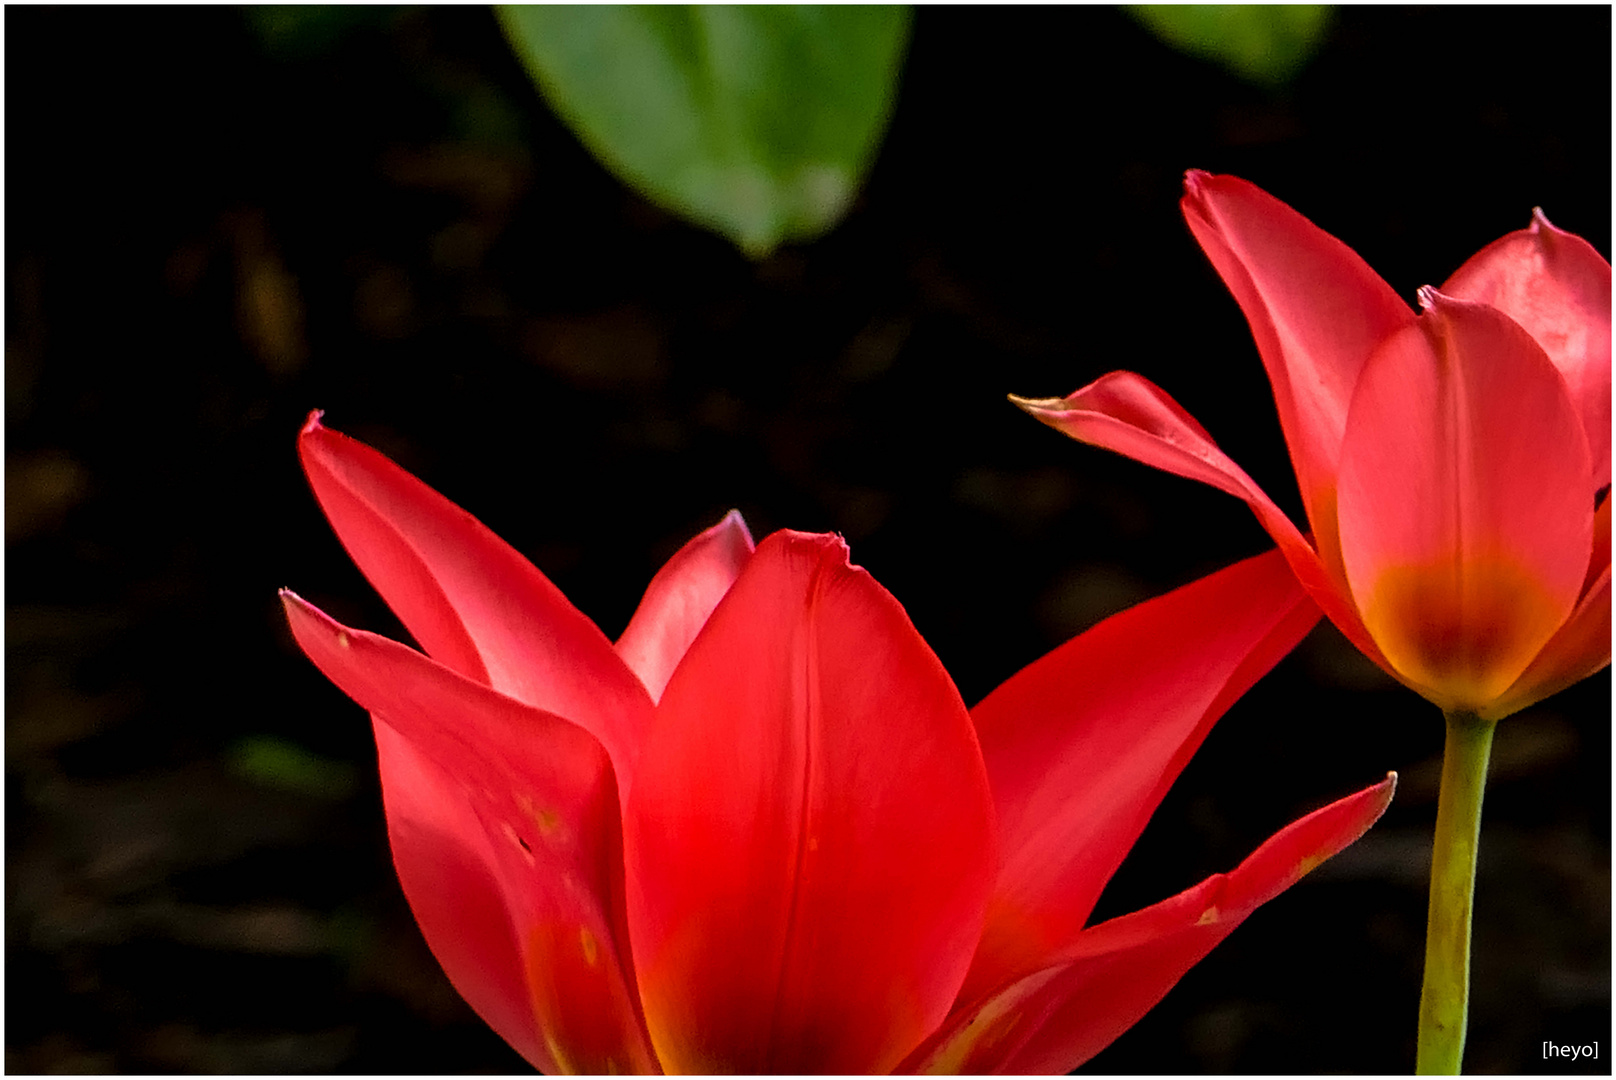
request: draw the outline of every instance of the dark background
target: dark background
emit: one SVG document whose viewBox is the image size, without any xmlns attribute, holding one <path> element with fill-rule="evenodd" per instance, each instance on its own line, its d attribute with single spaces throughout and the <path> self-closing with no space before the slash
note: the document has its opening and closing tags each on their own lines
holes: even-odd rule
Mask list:
<svg viewBox="0 0 1616 1080">
<path fill-rule="evenodd" d="M 1319 56 L 1286 91 L 1263 91 L 1165 47 L 1111 8 L 920 9 L 892 130 L 860 200 L 837 231 L 757 264 L 637 198 L 596 164 L 539 100 L 486 9 L 366 9 L 306 31 L 234 9 L 6 9 L 6 1066 L 9 1071 L 512 1071 L 525 1067 L 455 996 L 418 936 L 389 866 L 368 722 L 292 646 L 274 592 L 289 585 L 344 622 L 396 634 L 397 624 L 346 559 L 302 483 L 293 439 L 308 409 L 384 450 L 512 541 L 614 637 L 661 560 L 733 505 L 760 536 L 779 527 L 837 531 L 906 608 L 971 702 L 1042 652 L 1109 613 L 1270 545 L 1239 502 L 1061 437 L 1008 406 L 1004 394 L 1061 395 L 1114 368 L 1133 367 L 1165 387 L 1300 521 L 1300 508 L 1263 372 L 1240 313 L 1183 226 L 1175 203 L 1188 166 L 1254 180 L 1356 248 L 1406 298 L 1542 208 L 1609 255 L 1611 13 L 1603 7 L 1343 8 Z M 1386 679 L 1325 626 L 1229 713 L 1185 772 L 1101 903 L 1100 917 L 1134 909 L 1234 865 L 1281 824 L 1398 769 L 1397 802 L 1364 841 L 1256 914 L 1090 1071 L 1410 1071 L 1442 726 L 1434 708 Z M 1588 1072 L 1610 1071 L 1610 693 L 1608 671 L 1501 725 L 1482 836 L 1468 1069 L 1551 1072 L 1541 1042 L 1601 1043 Z"/>
</svg>

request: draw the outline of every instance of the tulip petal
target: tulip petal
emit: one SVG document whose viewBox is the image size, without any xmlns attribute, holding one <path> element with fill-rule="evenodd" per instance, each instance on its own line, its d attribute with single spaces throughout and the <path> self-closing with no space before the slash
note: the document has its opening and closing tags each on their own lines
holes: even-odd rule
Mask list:
<svg viewBox="0 0 1616 1080">
<path fill-rule="evenodd" d="M 1584 424 L 1594 465 L 1593 487 L 1600 488 L 1611 483 L 1611 266 L 1587 241 L 1552 226 L 1540 210 L 1534 210 L 1532 225 L 1497 240 L 1467 261 L 1442 287 L 1443 294 L 1492 305 L 1521 325 L 1540 345 L 1564 377 Z"/>
<path fill-rule="evenodd" d="M 980 931 L 996 856 L 988 784 L 969 716 L 951 681 L 896 600 L 849 560 L 840 537 L 780 532 L 765 539 L 693 642 L 663 694 L 624 817 L 629 921 L 647 1023 L 659 1058 L 670 1072 L 886 1072 L 942 1021 L 960 985 Z"/>
<path fill-rule="evenodd" d="M 528 988 L 519 942 L 494 865 L 498 860 L 481 822 L 457 784 L 381 720 L 374 722 L 389 839 L 402 888 L 425 939 L 458 992 L 493 1029 L 541 1072 L 557 1072 L 560 1068 L 543 1044 Z"/>
<path fill-rule="evenodd" d="M 1001 849 L 1000 871 L 983 938 L 961 998 L 965 1000 L 1031 970 L 1078 935 L 1103 888 L 1138 838 L 1155 809 L 1219 717 L 1313 627 L 1320 616 L 1277 552 L 1267 552 L 1113 616 L 1017 673 L 972 710 L 994 794 Z"/>
<path fill-rule="evenodd" d="M 1611 501 L 1607 496 L 1596 513 L 1593 555 L 1580 600 L 1568 619 L 1509 690 L 1482 713 L 1482 719 L 1497 720 L 1529 706 L 1600 671 L 1611 663 Z"/>
<path fill-rule="evenodd" d="M 1417 323 L 1387 340 L 1366 365 L 1353 405 L 1342 450 L 1339 498 L 1342 552 L 1347 575 L 1363 621 L 1397 672 L 1443 709 L 1483 711 L 1510 687 L 1564 622 L 1579 597 L 1588 566 L 1594 520 L 1588 443 L 1564 381 L 1545 353 L 1519 325 L 1489 306 L 1453 299 L 1426 288 L 1420 295 L 1429 310 Z"/>
<path fill-rule="evenodd" d="M 1611 563 L 1611 500 L 1607 492 L 1599 501 L 1594 516 L 1593 543 L 1588 566 L 1581 592 L 1585 596 L 1592 590 L 1596 581 L 1609 571 Z"/>
<path fill-rule="evenodd" d="M 317 499 L 350 556 L 428 654 L 462 675 L 583 726 L 604 744 L 626 788 L 641 735 L 649 720 L 650 702 L 642 686 L 592 621 L 579 612 L 540 571 L 481 523 L 372 448 L 323 426 L 318 411 L 311 414 L 299 438 L 299 454 Z"/>
<path fill-rule="evenodd" d="M 1381 783 L 1329 805 L 1285 827 L 1230 873 L 1216 875 L 1183 893 L 1138 912 L 1111 920 L 1084 932 L 1048 966 L 955 1013 L 941 1032 L 904 1063 L 905 1070 L 939 1073 L 1067 1073 L 1095 1055 L 1136 1022 L 1168 992 L 1176 982 L 1252 912 L 1361 836 L 1382 815 L 1395 790 L 1395 773 Z"/>
<path fill-rule="evenodd" d="M 1496 702 L 1480 712 L 1483 719 L 1496 720 L 1519 711 L 1599 672 L 1611 664 L 1611 574 L 1609 565 L 1565 623 L 1511 688 Z"/>
<path fill-rule="evenodd" d="M 615 648 L 619 656 L 639 678 L 653 701 L 658 701 L 672 673 L 692 641 L 751 556 L 755 546 L 739 511 L 731 511 L 722 521 L 685 544 L 656 574 Z"/>
<path fill-rule="evenodd" d="M 627 952 L 618 802 L 611 766 L 600 744 L 582 728 L 489 689 L 394 641 L 342 626 L 289 592 L 281 594 L 297 643 L 322 671 L 374 717 L 390 837 L 401 882 L 428 943 L 458 990 L 495 1030 L 537 1067 L 584 1072 L 657 1070 L 637 1013 L 633 972 Z"/>
<path fill-rule="evenodd" d="M 1385 665 L 1347 596 L 1344 577 L 1337 582 L 1308 540 L 1243 470 L 1221 451 L 1201 426 L 1175 400 L 1148 380 L 1132 372 L 1118 371 L 1106 375 L 1063 399 L 1022 399 L 1012 395 L 1010 400 L 1044 423 L 1081 442 L 1111 450 L 1160 469 L 1207 484 L 1245 501 L 1285 556 L 1293 572 L 1328 617 L 1370 658 Z"/>
<path fill-rule="evenodd" d="M 1186 175 L 1181 208 L 1188 225 L 1246 315 L 1273 388 L 1278 412 L 1316 543 L 1326 565 L 1336 568 L 1335 474 L 1347 413 L 1360 371 L 1377 343 L 1414 320 L 1414 312 L 1354 251 L 1273 196 L 1238 178 L 1191 171 Z"/>
</svg>

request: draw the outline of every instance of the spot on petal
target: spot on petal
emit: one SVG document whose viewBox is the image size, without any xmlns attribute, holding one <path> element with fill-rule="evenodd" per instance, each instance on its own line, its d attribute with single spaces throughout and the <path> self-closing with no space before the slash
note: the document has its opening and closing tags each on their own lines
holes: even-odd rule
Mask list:
<svg viewBox="0 0 1616 1080">
<path fill-rule="evenodd" d="M 599 946 L 596 938 L 589 928 L 581 926 L 579 935 L 582 952 L 587 964 L 593 968 L 599 964 Z"/>
<path fill-rule="evenodd" d="M 501 830 L 507 838 L 520 848 L 529 863 L 534 861 L 531 847 L 509 822 L 501 822 Z"/>
<path fill-rule="evenodd" d="M 562 820 L 560 813 L 554 809 L 538 806 L 528 795 L 519 795 L 517 799 L 518 805 L 525 816 L 532 821 L 542 837 L 548 841 L 556 842 L 561 838 Z"/>
</svg>

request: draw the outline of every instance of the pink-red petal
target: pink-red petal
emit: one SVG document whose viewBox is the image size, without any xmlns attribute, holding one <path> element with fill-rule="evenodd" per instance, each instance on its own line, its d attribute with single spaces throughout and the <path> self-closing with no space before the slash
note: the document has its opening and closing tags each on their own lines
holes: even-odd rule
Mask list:
<svg viewBox="0 0 1616 1080">
<path fill-rule="evenodd" d="M 1593 551 L 1580 600 L 1570 616 L 1511 688 L 1481 714 L 1484 719 L 1496 720 L 1527 707 L 1598 672 L 1611 663 L 1611 499 L 1606 497 L 1596 512 Z"/>
<path fill-rule="evenodd" d="M 1429 311 L 1413 326 L 1394 335 L 1377 350 L 1359 381 L 1343 446 L 1339 486 L 1342 553 L 1349 581 L 1365 625 L 1396 671 L 1444 709 L 1485 710 L 1513 684 L 1572 612 L 1587 572 L 1594 522 L 1589 451 L 1582 425 L 1558 370 L 1522 327 L 1487 305 L 1455 300 L 1429 289 L 1421 291 Z"/>
<path fill-rule="evenodd" d="M 685 544 L 655 575 L 631 620 L 615 647 L 618 654 L 639 678 L 653 701 L 659 700 L 669 678 L 691 642 L 751 556 L 755 546 L 739 511 L 731 511 L 723 520 Z"/>
<path fill-rule="evenodd" d="M 1199 424 L 1164 391 L 1136 373 L 1121 371 L 1106 375 L 1062 399 L 1024 399 L 1011 396 L 1013 402 L 1044 423 L 1081 442 L 1108 449 L 1169 472 L 1207 484 L 1245 501 L 1287 558 L 1293 572 L 1328 617 L 1370 658 L 1382 663 L 1375 644 L 1361 624 L 1346 591 L 1345 577 L 1335 577 L 1308 540 L 1243 470 L 1223 453 Z"/>
<path fill-rule="evenodd" d="M 1222 713 L 1306 634 L 1320 616 L 1277 552 L 1270 551 L 1113 616 L 1017 673 L 972 710 L 994 795 L 1000 833 L 1001 867 L 983 938 L 962 995 L 967 999 L 1035 968 L 1079 933 L 1104 886 L 1133 845 L 1166 792 Z"/>
<path fill-rule="evenodd" d="M 1316 543 L 1326 566 L 1336 567 L 1335 478 L 1347 413 L 1358 375 L 1376 344 L 1414 319 L 1413 311 L 1354 251 L 1279 200 L 1242 179 L 1193 171 L 1186 175 L 1181 208 L 1188 225 L 1246 315 L 1273 388 L 1278 411 Z"/>
<path fill-rule="evenodd" d="M 1492 305 L 1521 325 L 1535 339 L 1563 375 L 1583 421 L 1593 460 L 1595 489 L 1611 483 L 1611 266 L 1586 240 L 1552 226 L 1540 211 L 1535 209 L 1531 226 L 1504 236 L 1473 256 L 1441 288 L 1446 295 Z"/>
<path fill-rule="evenodd" d="M 1153 1007 L 1185 973 L 1256 909 L 1363 834 L 1382 815 L 1395 790 L 1395 773 L 1379 784 L 1329 805 L 1285 827 L 1230 873 L 1217 875 L 1168 900 L 1088 929 L 1043 968 L 956 1012 L 941 1031 L 904 1064 L 907 1070 L 931 1072 L 1043 1074 L 1068 1072 L 1097 1054 Z"/>
<path fill-rule="evenodd" d="M 331 680 L 373 715 L 395 863 L 423 933 L 454 984 L 489 1023 L 537 1066 L 584 1072 L 656 1071 L 639 1016 L 626 934 L 619 807 L 610 761 L 598 741 L 578 726 L 489 689 L 394 641 L 342 626 L 290 593 L 282 596 L 298 644 Z"/>
<path fill-rule="evenodd" d="M 1611 663 L 1611 573 L 1608 565 L 1566 622 L 1509 690 L 1480 713 L 1483 719 L 1496 720 L 1525 708 L 1602 670 Z"/>
<path fill-rule="evenodd" d="M 765 538 L 692 644 L 662 696 L 625 817 L 629 920 L 647 1024 L 660 1059 L 669 1071 L 855 1073 L 887 1071 L 944 1019 L 980 933 L 996 853 L 987 781 L 969 716 L 949 678 L 895 599 L 849 560 L 839 537 L 782 532 Z"/>
<path fill-rule="evenodd" d="M 323 426 L 314 412 L 299 437 L 299 454 L 317 499 L 350 556 L 429 655 L 462 675 L 584 726 L 605 745 L 626 787 L 642 731 L 649 721 L 650 701 L 639 681 L 613 651 L 610 642 L 541 572 L 472 516 L 368 446 Z"/>
</svg>

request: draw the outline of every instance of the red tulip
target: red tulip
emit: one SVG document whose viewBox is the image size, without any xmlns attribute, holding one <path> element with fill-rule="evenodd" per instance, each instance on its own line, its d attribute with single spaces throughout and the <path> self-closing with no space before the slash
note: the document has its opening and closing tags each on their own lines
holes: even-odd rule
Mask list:
<svg viewBox="0 0 1616 1080">
<path fill-rule="evenodd" d="M 291 593 L 282 593 L 296 641 L 325 673 L 373 715 L 389 834 L 399 878 L 428 944 L 471 1006 L 542 1071 L 865 1072 L 901 1069 L 1070 1070 L 1130 1026 L 1246 915 L 1361 834 L 1390 801 L 1393 778 L 1293 822 L 1237 868 L 1136 914 L 1084 927 L 1101 889 L 1216 718 L 1312 626 L 1318 613 L 1271 552 L 1113 617 L 1023 670 L 971 712 L 896 600 L 850 561 L 840 537 L 781 531 L 756 546 L 735 512 L 687 544 L 659 572 L 615 646 L 536 569 L 474 519 L 370 448 L 323 427 L 314 414 L 299 439 L 306 474 L 341 540 L 426 652 L 340 625 Z"/>
<path fill-rule="evenodd" d="M 1191 229 L 1246 314 L 1269 375 L 1312 532 L 1307 538 L 1176 402 L 1136 373 L 1114 372 L 1063 399 L 1017 400 L 1028 412 L 1071 436 L 1221 489 L 1247 501 L 1318 605 L 1362 651 L 1396 678 L 1448 711 L 1497 720 L 1596 672 L 1610 663 L 1611 268 L 1585 240 L 1552 227 L 1543 215 L 1478 252 L 1439 289 L 1422 288 L 1418 316 L 1349 248 L 1255 186 L 1235 178 L 1190 172 L 1181 206 Z"/>
</svg>

